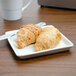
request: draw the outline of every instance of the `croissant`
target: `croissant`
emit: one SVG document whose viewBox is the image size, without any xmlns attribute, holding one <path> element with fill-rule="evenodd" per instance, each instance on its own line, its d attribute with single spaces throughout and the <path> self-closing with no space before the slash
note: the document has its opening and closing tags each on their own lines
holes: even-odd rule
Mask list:
<svg viewBox="0 0 76 76">
<path fill-rule="evenodd" d="M 46 27 L 48 28 L 44 28 L 43 30 L 37 38 L 36 42 L 34 46 L 35 50 L 37 51 L 44 50 L 56 47 L 59 43 L 61 39 L 61 35 L 58 29 L 54 27 Z"/>
<path fill-rule="evenodd" d="M 37 37 L 40 33 L 42 30 L 42 28 L 33 24 L 30 24 L 22 26 L 18 32 L 17 33 L 17 39 L 14 41 L 17 43 L 17 47 L 20 49 L 25 47 L 26 46 L 35 42 Z"/>
</svg>

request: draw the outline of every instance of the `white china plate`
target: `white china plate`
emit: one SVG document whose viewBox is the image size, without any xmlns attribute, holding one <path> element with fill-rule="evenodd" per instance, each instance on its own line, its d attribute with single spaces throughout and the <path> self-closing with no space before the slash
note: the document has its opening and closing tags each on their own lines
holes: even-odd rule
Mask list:
<svg viewBox="0 0 76 76">
<path fill-rule="evenodd" d="M 50 54 L 56 53 L 69 50 L 73 45 L 73 43 L 61 33 L 62 37 L 61 41 L 60 41 L 59 45 L 54 48 L 40 51 L 35 51 L 33 46 L 35 45 L 33 44 L 32 44 L 22 49 L 18 49 L 17 47 L 17 43 L 16 45 L 15 41 L 17 37 L 17 35 L 11 36 L 13 37 L 8 38 L 8 41 L 11 46 L 13 50 L 16 55 L 17 56 L 22 59 L 24 58 L 28 58 L 40 56 Z M 13 31 L 6 32 L 6 34 L 16 32 L 19 30 L 15 30 Z M 44 26 L 41 28 L 50 27 L 55 27 L 52 25 L 46 25 L 48 26 Z"/>
</svg>

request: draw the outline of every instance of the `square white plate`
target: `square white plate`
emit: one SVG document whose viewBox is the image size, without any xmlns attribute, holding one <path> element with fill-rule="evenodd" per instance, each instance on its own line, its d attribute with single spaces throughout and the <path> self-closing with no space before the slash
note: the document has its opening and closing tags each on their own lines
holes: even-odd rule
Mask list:
<svg viewBox="0 0 76 76">
<path fill-rule="evenodd" d="M 35 51 L 33 46 L 35 45 L 33 44 L 32 44 L 22 49 L 18 49 L 16 44 L 15 41 L 17 37 L 17 35 L 11 36 L 13 37 L 8 38 L 8 41 L 16 55 L 17 56 L 22 59 L 25 58 L 29 58 L 43 55 L 56 53 L 59 52 L 65 51 L 70 49 L 73 45 L 74 44 L 61 33 L 62 37 L 61 41 L 60 41 L 59 45 L 54 48 L 41 51 Z M 16 32 L 19 30 L 15 30 L 13 31 L 6 32 L 6 34 Z M 48 26 L 44 26 L 41 28 L 50 27 L 55 27 L 52 25 L 46 25 Z"/>
</svg>

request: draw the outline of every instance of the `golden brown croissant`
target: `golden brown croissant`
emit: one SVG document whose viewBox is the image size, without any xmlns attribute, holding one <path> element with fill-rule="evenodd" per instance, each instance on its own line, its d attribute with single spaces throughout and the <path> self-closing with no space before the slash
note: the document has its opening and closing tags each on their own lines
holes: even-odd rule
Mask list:
<svg viewBox="0 0 76 76">
<path fill-rule="evenodd" d="M 42 30 L 42 28 L 38 26 L 31 24 L 27 25 L 22 26 L 22 27 L 17 33 L 17 39 L 16 40 L 17 46 L 19 49 L 23 48 L 28 45 L 35 42 L 37 37 L 40 33 Z"/>
<path fill-rule="evenodd" d="M 61 39 L 61 35 L 59 31 L 59 30 L 54 27 L 47 27 L 46 29 L 45 27 L 38 37 L 34 46 L 35 50 L 37 51 L 49 49 L 57 46 L 59 43 Z"/>
</svg>

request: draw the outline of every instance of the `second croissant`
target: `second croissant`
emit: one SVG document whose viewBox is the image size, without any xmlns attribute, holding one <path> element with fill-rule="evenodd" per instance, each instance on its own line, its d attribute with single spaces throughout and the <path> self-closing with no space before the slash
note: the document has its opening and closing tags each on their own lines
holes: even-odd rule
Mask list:
<svg viewBox="0 0 76 76">
<path fill-rule="evenodd" d="M 46 29 L 45 27 L 38 37 L 34 46 L 35 50 L 38 51 L 44 50 L 56 47 L 59 43 L 61 39 L 61 35 L 58 29 L 54 27 L 47 27 Z"/>
</svg>

